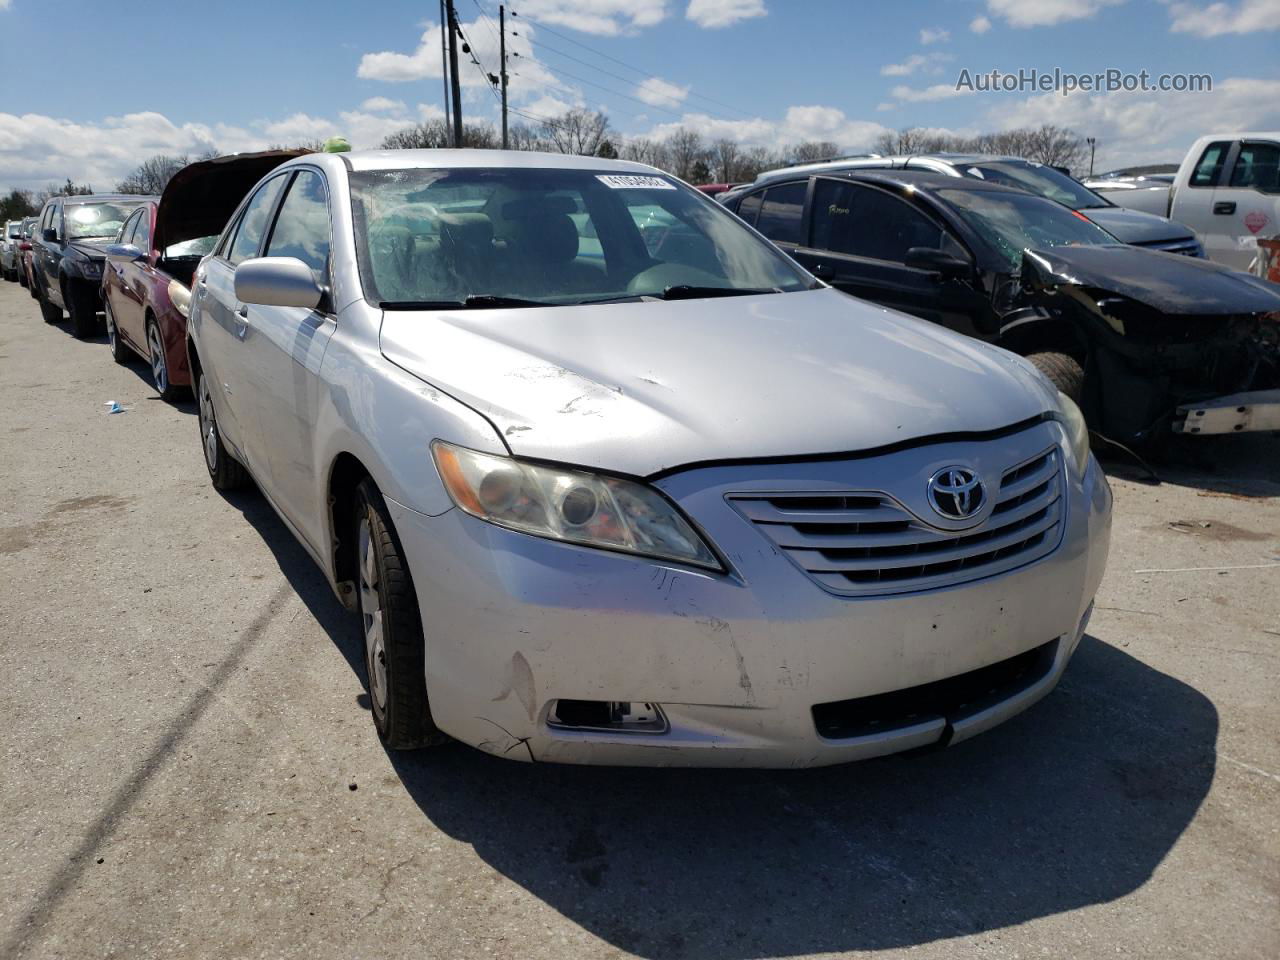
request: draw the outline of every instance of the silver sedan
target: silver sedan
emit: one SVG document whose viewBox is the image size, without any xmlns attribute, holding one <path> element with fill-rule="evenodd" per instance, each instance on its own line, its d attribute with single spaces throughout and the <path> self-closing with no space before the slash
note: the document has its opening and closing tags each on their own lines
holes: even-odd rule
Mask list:
<svg viewBox="0 0 1280 960">
<path fill-rule="evenodd" d="M 451 737 L 510 759 L 653 765 L 817 766 L 965 739 L 1023 710 L 1054 687 L 1082 636 L 1107 557 L 1112 499 L 1077 409 L 1020 358 L 823 286 L 724 209 L 666 174 L 637 164 L 533 153 L 428 150 L 305 156 L 277 168 L 251 191 L 194 277 L 188 340 L 207 469 L 220 490 L 252 477 L 361 622 L 374 720 L 388 746 L 408 749 Z"/>
</svg>

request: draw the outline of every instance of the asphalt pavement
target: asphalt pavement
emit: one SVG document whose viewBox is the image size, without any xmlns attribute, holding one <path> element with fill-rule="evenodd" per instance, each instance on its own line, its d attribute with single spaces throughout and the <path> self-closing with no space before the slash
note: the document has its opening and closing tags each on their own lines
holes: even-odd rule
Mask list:
<svg viewBox="0 0 1280 960">
<path fill-rule="evenodd" d="M 193 404 L 158 401 L 143 363 L 116 366 L 103 341 L 77 342 L 65 324 L 46 325 L 25 289 L 0 285 L 0 957 L 282 957 L 709 958 L 713 960 L 855 954 L 882 957 L 1279 957 L 1280 943 L 1280 437 L 1208 438 L 1178 449 L 1152 486 L 1133 465 L 1112 465 L 1116 518 L 1110 565 L 1091 628 L 1058 690 L 1008 725 L 951 749 L 806 772 L 654 771 L 517 764 L 456 745 L 399 757 L 381 749 L 368 713 L 355 620 L 341 609 L 318 570 L 257 493 L 217 494 L 203 467 Z"/>
</svg>

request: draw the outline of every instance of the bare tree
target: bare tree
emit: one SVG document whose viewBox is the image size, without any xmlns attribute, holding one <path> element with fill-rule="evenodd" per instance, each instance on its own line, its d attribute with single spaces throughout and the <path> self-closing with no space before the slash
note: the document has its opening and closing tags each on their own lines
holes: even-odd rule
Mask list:
<svg viewBox="0 0 1280 960">
<path fill-rule="evenodd" d="M 712 149 L 716 170 L 721 182 L 726 183 L 736 182 L 739 175 L 739 168 L 741 164 L 741 148 L 737 141 L 727 138 L 721 138 L 715 141 Z"/>
<path fill-rule="evenodd" d="M 306 139 L 290 143 L 284 143 L 272 144 L 267 147 L 268 151 L 283 150 L 299 150 L 307 152 L 316 153 L 323 152 L 325 141 L 318 139 Z"/>
<path fill-rule="evenodd" d="M 666 145 L 660 142 L 644 138 L 635 138 L 624 143 L 621 153 L 623 159 L 646 164 L 662 169 L 667 169 L 670 165 Z"/>
<path fill-rule="evenodd" d="M 790 151 L 791 158 L 794 163 L 805 163 L 834 158 L 840 154 L 840 148 L 836 143 L 829 141 L 804 141 L 792 147 Z"/>
<path fill-rule="evenodd" d="M 380 149 L 424 149 L 445 148 L 451 146 L 451 131 L 445 121 L 437 119 L 425 122 L 389 135 L 380 143 Z M 492 149 L 500 145 L 499 137 L 493 127 L 485 124 L 464 124 L 462 147 Z"/>
<path fill-rule="evenodd" d="M 583 108 L 575 108 L 555 118 L 544 121 L 542 125 L 542 134 L 554 144 L 557 152 L 589 156 L 596 155 L 609 132 L 609 121 L 603 111 L 589 111 Z"/>
<path fill-rule="evenodd" d="M 740 161 L 738 176 L 744 181 L 753 180 L 762 172 L 778 168 L 786 164 L 786 160 L 776 152 L 766 147 L 758 146 L 749 149 L 744 152 Z"/>
<path fill-rule="evenodd" d="M 692 181 L 695 164 L 706 156 L 706 151 L 701 134 L 687 127 L 680 127 L 666 139 L 666 148 L 668 159 L 667 170 L 683 180 Z"/>
<path fill-rule="evenodd" d="M 192 161 L 186 154 L 176 156 L 160 154 L 152 157 L 142 163 L 128 176 L 117 184 L 116 189 L 117 193 L 159 196 L 174 174 Z"/>
<path fill-rule="evenodd" d="M 537 129 L 527 124 L 518 123 L 510 126 L 509 131 L 509 141 L 511 149 L 515 150 L 549 152 L 553 152 L 557 149 L 554 144 Z"/>
<path fill-rule="evenodd" d="M 90 195 L 94 192 L 91 185 L 75 183 L 68 177 L 64 184 L 50 184 L 36 196 L 40 204 L 52 197 L 59 196 L 69 196 Z"/>
<path fill-rule="evenodd" d="M 1087 155 L 1086 141 L 1074 131 L 1049 124 L 1036 128 L 1020 128 L 981 134 L 974 137 L 958 137 L 918 128 L 910 128 L 880 136 L 875 145 L 876 152 L 891 155 L 903 155 L 940 152 L 979 153 L 1012 156 L 1070 169 L 1081 164 Z"/>
</svg>

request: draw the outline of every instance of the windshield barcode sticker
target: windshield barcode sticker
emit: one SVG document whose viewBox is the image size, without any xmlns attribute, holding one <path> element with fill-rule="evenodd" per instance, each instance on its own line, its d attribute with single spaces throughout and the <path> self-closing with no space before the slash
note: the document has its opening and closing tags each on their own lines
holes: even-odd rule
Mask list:
<svg viewBox="0 0 1280 960">
<path fill-rule="evenodd" d="M 598 175 L 597 179 L 605 185 L 613 189 L 663 189 L 676 190 L 675 186 L 661 177 L 640 175 Z"/>
</svg>

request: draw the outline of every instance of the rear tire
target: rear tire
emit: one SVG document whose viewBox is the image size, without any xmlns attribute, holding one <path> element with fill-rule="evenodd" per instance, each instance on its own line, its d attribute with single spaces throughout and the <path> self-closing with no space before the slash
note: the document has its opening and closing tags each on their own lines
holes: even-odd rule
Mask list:
<svg viewBox="0 0 1280 960">
<path fill-rule="evenodd" d="M 48 298 L 47 291 L 43 282 L 38 282 L 37 297 L 44 321 L 49 324 L 56 324 L 61 322 L 63 318 L 63 312 L 61 308 L 51 302 Z"/>
<path fill-rule="evenodd" d="M 108 299 L 104 303 L 106 333 L 112 358 L 118 364 L 127 365 L 131 358 L 132 351 L 124 344 L 119 335 L 118 329 Z"/>
<path fill-rule="evenodd" d="M 1038 352 L 1027 355 L 1026 359 L 1034 365 L 1061 392 L 1078 405 L 1082 402 L 1084 377 L 1084 372 L 1079 362 L 1067 354 L 1056 352 Z"/>
<path fill-rule="evenodd" d="M 91 294 L 82 289 L 80 284 L 69 284 L 64 287 L 64 298 L 72 324 L 73 335 L 78 339 L 87 339 L 97 334 L 99 330 L 97 317 L 96 304 Z"/>
<path fill-rule="evenodd" d="M 352 526 L 356 533 L 358 597 L 370 701 L 376 729 L 384 744 L 395 750 L 413 749 L 441 743 L 448 739 L 432 721 L 424 675 L 425 641 L 416 592 L 399 540 L 391 524 L 386 504 L 372 480 L 367 478 L 357 487 L 355 515 Z"/>
<path fill-rule="evenodd" d="M 207 380 L 201 369 L 196 374 L 196 392 L 198 403 L 198 421 L 206 465 L 214 488 L 220 491 L 236 490 L 247 485 L 249 478 L 246 469 L 229 454 L 224 445 L 218 425 Z"/>
<path fill-rule="evenodd" d="M 148 317 L 146 324 L 146 335 L 153 382 L 160 399 L 166 402 L 174 402 L 183 389 L 175 386 L 170 382 L 168 360 L 158 323 L 154 318 Z"/>
</svg>

